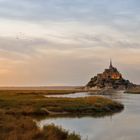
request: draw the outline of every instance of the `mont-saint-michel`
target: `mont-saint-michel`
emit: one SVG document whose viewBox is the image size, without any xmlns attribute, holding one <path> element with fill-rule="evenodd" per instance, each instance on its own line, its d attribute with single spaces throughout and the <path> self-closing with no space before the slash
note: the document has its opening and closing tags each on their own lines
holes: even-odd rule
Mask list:
<svg viewBox="0 0 140 140">
<path fill-rule="evenodd" d="M 103 73 L 96 74 L 98 75 L 96 76 L 95 76 L 92 78 L 91 79 L 86 86 L 86 89 L 105 89 L 103 88 L 108 89 L 110 88 L 115 89 L 125 89 L 123 90 L 130 88 L 137 86 L 136 85 L 132 83 L 128 80 L 124 79 L 122 75 L 118 70 L 118 69 L 113 66 L 112 61 L 113 60 L 110 60 L 110 64 L 108 69 L 105 69 Z"/>
</svg>

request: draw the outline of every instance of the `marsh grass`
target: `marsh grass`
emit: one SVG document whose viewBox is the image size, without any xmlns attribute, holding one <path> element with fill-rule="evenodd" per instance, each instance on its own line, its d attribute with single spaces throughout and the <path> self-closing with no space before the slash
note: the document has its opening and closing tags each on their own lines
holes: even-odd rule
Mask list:
<svg viewBox="0 0 140 140">
<path fill-rule="evenodd" d="M 49 115 L 64 114 L 62 113 L 69 114 L 94 114 L 100 112 L 116 112 L 121 110 L 122 108 L 123 110 L 123 105 L 110 99 L 104 97 L 98 96 L 87 97 L 81 98 L 47 98 L 42 95 L 38 94 L 36 94 L 12 93 L 8 91 L 7 92 L 7 93 L 0 92 L 0 112 L 5 112 L 6 114 L 10 114 L 17 115 L 15 114 L 28 115 Z"/>
<path fill-rule="evenodd" d="M 44 97 L 44 93 L 40 95 L 40 92 L 36 93 L 32 92 L 28 93 L 14 91 L 0 91 L 0 114 L 1 112 L 0 119 L 0 140 L 81 140 L 80 136 L 74 133 L 70 133 L 60 127 L 58 127 L 54 125 L 50 125 L 46 126 L 42 129 L 40 129 L 35 125 L 37 124 L 33 121 L 33 117 L 43 116 L 46 117 L 56 117 L 60 115 L 61 116 L 78 116 L 91 115 L 96 116 L 97 114 L 102 115 L 108 113 L 117 112 L 123 109 L 123 105 L 110 99 L 99 96 L 88 97 L 82 98 L 48 98 Z"/>
<path fill-rule="evenodd" d="M 0 140 L 79 140 L 81 139 L 80 136 L 74 133 L 69 133 L 69 132 L 65 130 L 60 127 L 53 125 L 53 124 L 43 127 L 43 129 L 39 129 L 36 125 L 36 123 L 29 117 L 20 116 L 2 115 L 0 117 Z"/>
<path fill-rule="evenodd" d="M 4 89 L 6 90 L 0 90 L 0 94 L 3 94 L 4 95 L 8 93 L 8 94 L 15 95 L 21 95 L 19 94 L 26 95 L 24 94 L 32 95 L 36 95 L 34 94 L 38 95 L 40 94 L 43 95 L 48 95 L 59 94 L 57 95 L 62 94 L 68 94 L 80 92 L 84 91 L 81 89 L 76 89 L 62 90 L 32 90 L 34 89 L 28 90 L 8 90 Z"/>
</svg>

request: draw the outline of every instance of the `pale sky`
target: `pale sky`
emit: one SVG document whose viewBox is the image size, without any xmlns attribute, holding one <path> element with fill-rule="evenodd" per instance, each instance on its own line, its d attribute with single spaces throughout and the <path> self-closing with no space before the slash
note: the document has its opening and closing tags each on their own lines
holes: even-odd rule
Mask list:
<svg viewBox="0 0 140 140">
<path fill-rule="evenodd" d="M 123 77 L 135 83 L 140 83 L 140 0 L 0 0 L 0 86 L 33 86 L 80 85 L 85 85 L 93 76 L 102 71 L 109 66 L 109 59 L 112 58 L 114 66 L 123 74 Z"/>
</svg>

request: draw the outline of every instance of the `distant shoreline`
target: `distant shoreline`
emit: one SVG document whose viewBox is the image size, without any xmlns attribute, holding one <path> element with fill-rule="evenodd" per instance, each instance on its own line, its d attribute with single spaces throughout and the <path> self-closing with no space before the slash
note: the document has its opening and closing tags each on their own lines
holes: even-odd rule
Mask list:
<svg viewBox="0 0 140 140">
<path fill-rule="evenodd" d="M 84 87 L 85 86 L 28 86 L 30 87 L 26 86 L 14 86 L 16 87 L 12 86 L 6 86 L 8 87 L 4 86 L 2 87 L 1 85 L 0 90 L 67 90 L 80 89 Z"/>
</svg>

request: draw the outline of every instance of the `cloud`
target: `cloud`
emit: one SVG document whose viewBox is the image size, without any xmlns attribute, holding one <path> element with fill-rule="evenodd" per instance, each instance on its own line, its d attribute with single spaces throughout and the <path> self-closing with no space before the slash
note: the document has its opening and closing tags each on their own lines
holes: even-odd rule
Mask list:
<svg viewBox="0 0 140 140">
<path fill-rule="evenodd" d="M 137 19 L 133 17 L 139 17 L 139 6 L 140 4 L 138 0 L 127 0 L 121 1 L 123 0 L 118 0 L 114 2 L 111 0 L 104 0 L 100 1 L 96 0 L 87 1 L 83 0 L 77 0 L 73 1 L 69 0 L 46 0 L 48 1 L 40 0 L 41 1 L 35 0 L 15 0 L 9 1 L 11 0 L 4 0 L 6 1 L 1 0 L 0 3 L 0 13 L 1 17 L 11 19 L 9 18 L 14 19 L 30 21 L 40 22 L 48 20 L 59 21 L 63 21 L 67 20 L 72 21 L 85 21 L 93 23 L 101 23 L 103 22 L 108 24 L 116 19 L 119 20 L 123 20 L 126 18 L 123 17 L 128 17 L 127 19 L 131 19 L 128 21 L 132 23 L 135 23 L 131 21 L 132 17 L 136 22 L 138 20 Z"/>
<path fill-rule="evenodd" d="M 140 82 L 138 76 L 139 72 L 140 58 L 140 31 L 138 30 L 140 25 L 139 6 L 139 0 L 118 0 L 114 2 L 111 0 L 90 0 L 92 1 L 78 0 L 73 1 L 67 0 L 46 0 L 48 1 L 40 0 L 41 1 L 35 0 L 0 0 L 0 77 L 1 75 L 0 85 L 54 85 L 58 84 L 71 85 L 84 85 L 94 75 L 99 72 L 102 72 L 105 67 L 107 67 L 110 57 L 114 60 L 117 67 L 119 67 L 125 77 L 135 82 Z"/>
<path fill-rule="evenodd" d="M 1 75 L 0 85 L 55 85 L 59 84 L 68 85 L 85 85 L 88 80 L 98 72 L 102 72 L 104 68 L 108 67 L 108 62 L 110 57 L 115 61 L 114 64 L 116 66 L 120 69 L 125 77 L 133 81 L 139 81 L 139 79 L 136 75 L 138 74 L 139 69 L 136 69 L 140 63 L 140 55 L 139 57 L 140 50 L 138 49 L 130 48 L 126 49 L 122 47 L 111 47 L 112 48 L 93 46 L 95 47 L 74 46 L 64 46 L 64 44 L 51 42 L 47 43 L 43 41 L 42 45 L 34 43 L 32 45 L 24 40 L 21 44 L 29 44 L 24 47 L 15 46 L 19 43 L 12 41 L 11 42 L 9 40 L 5 40 L 5 42 L 9 41 L 11 45 L 7 47 L 0 48 L 0 64 L 1 68 L 0 77 Z M 36 40 L 34 42 L 42 42 Z M 135 70 L 135 74 L 131 72 Z M 115 52 L 114 49 L 115 48 Z"/>
</svg>

